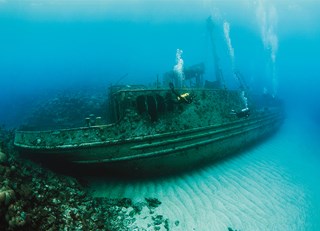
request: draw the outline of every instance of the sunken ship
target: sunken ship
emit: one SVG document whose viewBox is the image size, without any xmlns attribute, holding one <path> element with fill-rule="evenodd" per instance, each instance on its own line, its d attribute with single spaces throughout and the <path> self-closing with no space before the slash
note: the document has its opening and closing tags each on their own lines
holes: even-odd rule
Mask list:
<svg viewBox="0 0 320 231">
<path fill-rule="evenodd" d="M 86 118 L 87 125 L 77 128 L 42 131 L 16 131 L 14 143 L 19 151 L 37 159 L 52 163 L 77 166 L 81 169 L 101 167 L 105 167 L 106 173 L 112 172 L 135 171 L 152 172 L 173 171 L 223 158 L 249 146 L 275 132 L 282 123 L 284 116 L 282 103 L 265 95 L 259 97 L 252 95 L 244 96 L 243 91 L 219 89 L 149 89 L 142 86 L 115 86 L 110 89 L 111 118 L 113 122 L 105 125 L 100 123 L 100 118 Z"/>
<path fill-rule="evenodd" d="M 109 114 L 108 123 L 103 124 L 100 117 L 94 118 L 86 118 L 83 126 L 74 128 L 40 131 L 16 131 L 14 144 L 21 153 L 35 159 L 57 166 L 82 172 L 99 170 L 106 174 L 157 173 L 175 172 L 215 161 L 238 152 L 273 134 L 281 125 L 284 119 L 284 111 L 282 102 L 267 94 L 254 94 L 244 83 L 244 77 L 238 72 L 234 72 L 240 83 L 240 88 L 235 90 L 227 89 L 224 83 L 223 76 L 216 59 L 215 66 L 216 78 L 215 82 L 203 81 L 204 64 L 200 64 L 184 69 L 184 81 L 182 82 L 174 71 L 165 72 L 162 85 L 158 80 L 152 88 L 139 85 L 117 85 L 109 87 L 108 96 L 108 110 Z"/>
</svg>

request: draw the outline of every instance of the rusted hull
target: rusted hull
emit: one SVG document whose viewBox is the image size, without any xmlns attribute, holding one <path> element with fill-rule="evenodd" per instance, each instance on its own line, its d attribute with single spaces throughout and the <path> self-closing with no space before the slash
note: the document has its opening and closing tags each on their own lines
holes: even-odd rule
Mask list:
<svg viewBox="0 0 320 231">
<path fill-rule="evenodd" d="M 283 122 L 283 115 L 281 111 L 275 111 L 273 112 L 263 113 L 258 116 L 239 120 L 234 122 L 219 125 L 215 125 L 176 132 L 170 132 L 152 136 L 136 137 L 120 140 L 114 140 L 98 141 L 75 145 L 56 145 L 52 146 L 48 145 L 44 146 L 38 145 L 23 144 L 22 140 L 23 132 L 17 135 L 15 141 L 15 145 L 21 152 L 39 160 L 47 162 L 60 168 L 69 169 L 73 169 L 70 171 L 79 171 L 84 173 L 88 170 L 92 173 L 120 174 L 129 174 L 134 173 L 141 174 L 162 174 L 189 169 L 204 163 L 209 163 L 237 152 L 268 136 L 277 130 Z M 37 134 L 36 133 L 28 135 L 34 135 L 36 141 Z"/>
</svg>

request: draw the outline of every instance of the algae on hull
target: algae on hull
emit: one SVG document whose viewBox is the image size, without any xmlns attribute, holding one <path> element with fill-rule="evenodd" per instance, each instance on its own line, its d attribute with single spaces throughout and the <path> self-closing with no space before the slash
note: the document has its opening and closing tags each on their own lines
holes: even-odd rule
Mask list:
<svg viewBox="0 0 320 231">
<path fill-rule="evenodd" d="M 111 108 L 118 108 L 112 112 L 116 114 L 113 118 L 117 118 L 116 129 L 115 134 L 118 130 L 120 137 L 140 136 L 160 134 L 166 132 L 172 132 L 201 127 L 228 122 L 235 120 L 234 116 L 230 115 L 231 110 L 241 110 L 244 106 L 241 97 L 241 93 L 237 91 L 198 89 L 181 89 L 180 92 L 182 94 L 187 92 L 193 95 L 193 102 L 190 104 L 179 102 L 175 95 L 172 94 L 170 90 L 142 90 L 144 91 L 125 90 L 121 91 L 114 95 L 111 101 Z M 156 106 L 152 107 L 152 102 L 148 101 L 148 97 L 153 99 L 153 101 Z M 138 101 L 139 97 L 144 97 L 146 101 L 140 102 Z M 145 106 L 141 110 L 141 105 Z"/>
</svg>

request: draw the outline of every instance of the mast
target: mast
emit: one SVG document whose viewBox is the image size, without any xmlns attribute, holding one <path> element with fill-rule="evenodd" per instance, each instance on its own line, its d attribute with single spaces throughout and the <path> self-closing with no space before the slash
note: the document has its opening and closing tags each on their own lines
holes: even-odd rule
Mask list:
<svg viewBox="0 0 320 231">
<path fill-rule="evenodd" d="M 217 83 L 219 88 L 225 88 L 225 85 L 223 76 L 222 71 L 219 65 L 219 58 L 217 54 L 216 49 L 214 35 L 214 28 L 215 26 L 213 20 L 211 16 L 209 16 L 206 21 L 207 25 L 207 28 L 209 33 L 210 41 L 212 45 L 212 49 L 214 61 L 215 74 Z"/>
</svg>

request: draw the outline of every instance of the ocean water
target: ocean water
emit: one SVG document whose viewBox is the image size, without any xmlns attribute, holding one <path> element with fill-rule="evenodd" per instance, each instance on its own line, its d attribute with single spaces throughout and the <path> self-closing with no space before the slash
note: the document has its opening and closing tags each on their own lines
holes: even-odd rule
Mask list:
<svg viewBox="0 0 320 231">
<path fill-rule="evenodd" d="M 315 0 L 225 0 L 174 0 L 170 1 L 126 0 L 41 0 L 0 0 L 0 125 L 9 129 L 15 129 L 25 123 L 37 106 L 55 98 L 58 92 L 81 92 L 99 88 L 106 88 L 111 84 L 152 84 L 166 72 L 175 69 L 181 71 L 186 67 L 203 62 L 206 68 L 204 79 L 215 80 L 214 65 L 218 61 L 228 88 L 238 88 L 239 84 L 233 75 L 233 71 L 240 71 L 251 91 L 260 92 L 266 91 L 284 101 L 287 109 L 287 118 L 281 130 L 269 139 L 250 149 L 223 161 L 187 174 L 154 180 L 130 181 L 115 179 L 91 180 L 89 189 L 94 196 L 103 196 L 115 198 L 128 197 L 138 201 L 146 197 L 157 197 L 162 203 L 159 210 L 170 219 L 173 230 L 225 230 L 229 227 L 240 230 L 320 230 L 320 169 L 320 97 L 319 93 L 320 85 L 319 63 L 320 45 L 319 2 Z M 205 21 L 210 16 L 214 23 L 214 46 L 212 45 Z M 177 57 L 177 49 L 182 51 L 181 56 Z M 214 53 L 218 54 L 219 60 L 215 60 Z M 178 227 L 173 223 L 179 219 Z"/>
</svg>

